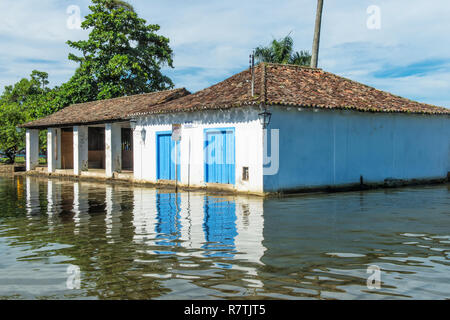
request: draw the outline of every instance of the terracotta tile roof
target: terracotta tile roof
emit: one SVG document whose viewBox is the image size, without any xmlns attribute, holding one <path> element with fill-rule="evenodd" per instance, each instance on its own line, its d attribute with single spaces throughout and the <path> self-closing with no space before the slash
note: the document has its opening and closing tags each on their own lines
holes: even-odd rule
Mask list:
<svg viewBox="0 0 450 320">
<path fill-rule="evenodd" d="M 255 67 L 255 96 L 251 97 L 251 70 L 246 70 L 204 90 L 163 104 L 146 107 L 131 113 L 130 117 L 139 115 L 178 112 L 185 112 L 212 109 L 224 109 L 248 105 L 258 105 L 262 103 L 269 105 L 278 105 L 335 109 L 349 109 L 368 112 L 386 112 L 432 114 L 450 114 L 450 109 L 417 102 L 388 93 L 319 69 L 289 65 L 269 64 L 264 63 Z"/>
<path fill-rule="evenodd" d="M 142 108 L 146 108 L 176 99 L 190 94 L 185 88 L 176 89 L 137 95 L 121 97 L 112 99 L 95 101 L 86 103 L 71 105 L 55 113 L 48 116 L 25 124 L 20 127 L 26 128 L 42 128 L 62 126 L 71 126 L 75 125 L 101 123 L 126 119 L 126 115 Z"/>
</svg>

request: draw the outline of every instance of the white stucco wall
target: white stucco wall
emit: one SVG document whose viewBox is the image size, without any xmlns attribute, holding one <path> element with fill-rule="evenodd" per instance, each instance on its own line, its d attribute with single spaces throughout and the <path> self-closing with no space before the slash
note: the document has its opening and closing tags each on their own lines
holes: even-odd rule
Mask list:
<svg viewBox="0 0 450 320">
<path fill-rule="evenodd" d="M 235 128 L 236 180 L 235 189 L 239 191 L 262 192 L 263 188 L 262 161 L 262 128 L 257 115 L 259 110 L 251 108 L 241 108 L 224 111 L 207 111 L 203 112 L 171 114 L 145 117 L 139 118 L 134 134 L 134 179 L 152 182 L 156 182 L 156 133 L 160 131 L 171 131 L 172 125 L 178 123 L 182 124 L 182 138 L 180 145 L 181 169 L 180 167 L 181 184 L 192 186 L 205 186 L 204 179 L 204 130 L 211 128 Z M 244 166 L 249 168 L 249 181 L 242 181 L 242 170 Z M 145 129 L 145 141 L 142 140 L 142 129 Z M 185 124 L 192 121 L 192 125 Z"/>
<path fill-rule="evenodd" d="M 61 167 L 61 128 L 48 128 L 47 133 L 47 152 L 48 172 L 51 173 L 56 171 L 54 170 L 62 168 Z"/>
<path fill-rule="evenodd" d="M 74 165 L 73 163 L 74 169 L 74 175 L 80 175 L 82 171 L 88 171 L 88 126 L 73 126 L 73 143 Z"/>
<path fill-rule="evenodd" d="M 364 182 L 375 183 L 382 182 L 386 179 L 422 179 L 445 178 L 450 170 L 450 117 L 446 116 L 375 113 L 365 113 L 352 111 L 322 110 L 276 107 L 271 107 L 272 119 L 269 129 L 279 129 L 279 144 L 280 154 L 278 174 L 264 176 L 264 191 L 269 192 L 285 189 L 293 189 L 307 187 L 332 186 L 359 183 L 362 175 Z"/>
<path fill-rule="evenodd" d="M 39 130 L 31 129 L 27 129 L 26 132 L 26 169 L 27 171 L 34 170 L 39 164 Z"/>
<path fill-rule="evenodd" d="M 120 172 L 122 168 L 121 131 L 121 124 L 117 123 L 106 123 L 105 126 L 105 173 L 107 177 L 112 177 L 114 172 Z"/>
</svg>

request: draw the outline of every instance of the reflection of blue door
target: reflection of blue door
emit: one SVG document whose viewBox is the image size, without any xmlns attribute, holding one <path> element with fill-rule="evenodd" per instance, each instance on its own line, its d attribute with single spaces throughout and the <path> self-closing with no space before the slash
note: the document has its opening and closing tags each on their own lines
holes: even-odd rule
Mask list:
<svg viewBox="0 0 450 320">
<path fill-rule="evenodd" d="M 228 257 L 232 256 L 235 249 L 235 238 L 237 234 L 236 223 L 236 211 L 235 202 L 229 201 L 223 201 L 220 199 L 214 199 L 209 197 L 205 197 L 204 214 L 204 222 L 203 227 L 205 235 L 206 243 L 203 248 L 214 253 L 208 253 L 209 256 Z"/>
<path fill-rule="evenodd" d="M 157 159 L 157 180 L 175 180 L 175 161 L 174 157 L 175 151 L 175 143 L 172 139 L 172 135 L 170 131 L 166 132 L 157 133 L 156 139 Z M 177 156 L 178 180 L 180 180 L 180 146 L 178 141 L 177 143 Z"/>
<path fill-rule="evenodd" d="M 156 203 L 157 215 L 157 221 L 155 230 L 157 234 L 156 237 L 159 240 L 155 243 L 158 245 L 169 246 L 179 246 L 179 242 L 175 241 L 180 238 L 181 225 L 180 222 L 180 203 L 181 201 L 177 194 L 171 193 L 163 194 L 157 193 Z"/>
<path fill-rule="evenodd" d="M 234 129 L 208 129 L 205 133 L 205 182 L 212 183 L 231 184 L 235 184 L 235 138 Z"/>
</svg>

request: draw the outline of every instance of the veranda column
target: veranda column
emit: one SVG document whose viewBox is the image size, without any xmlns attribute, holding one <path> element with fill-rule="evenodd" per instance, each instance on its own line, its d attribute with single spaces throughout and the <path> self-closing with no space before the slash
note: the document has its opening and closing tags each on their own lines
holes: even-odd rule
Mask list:
<svg viewBox="0 0 450 320">
<path fill-rule="evenodd" d="M 80 175 L 82 171 L 88 171 L 88 126 L 75 126 L 73 129 L 73 145 L 74 165 L 74 175 Z"/>
<path fill-rule="evenodd" d="M 26 132 L 26 170 L 29 171 L 33 170 L 38 166 L 39 162 L 39 130 L 31 129 L 27 129 Z"/>
<path fill-rule="evenodd" d="M 47 153 L 48 173 L 56 172 L 54 171 L 61 168 L 61 129 L 55 128 L 49 128 L 47 131 Z"/>
<path fill-rule="evenodd" d="M 122 167 L 121 137 L 121 125 L 113 123 L 109 123 L 105 125 L 105 173 L 107 177 L 113 177 L 113 172 L 120 172 Z"/>
</svg>

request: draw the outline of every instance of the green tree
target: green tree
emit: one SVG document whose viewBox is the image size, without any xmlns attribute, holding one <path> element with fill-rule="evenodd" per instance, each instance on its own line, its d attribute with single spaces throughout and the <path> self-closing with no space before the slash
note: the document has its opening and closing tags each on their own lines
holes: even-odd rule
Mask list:
<svg viewBox="0 0 450 320">
<path fill-rule="evenodd" d="M 49 114 L 55 111 L 52 104 L 53 91 L 47 87 L 48 83 L 48 74 L 40 71 L 33 70 L 29 78 L 23 78 L 15 84 L 10 86 L 6 86 L 4 91 L 0 98 L 0 150 L 5 153 L 10 163 L 14 162 L 17 152 L 24 148 L 25 134 L 16 130 L 17 126 L 26 122 Z M 46 134 L 42 134 L 41 139 L 43 145 L 45 145 Z"/>
<path fill-rule="evenodd" d="M 22 79 L 12 86 L 6 86 L 4 91 L 0 98 L 2 102 L 8 104 L 15 103 L 24 111 L 36 112 L 36 110 L 39 106 L 46 93 L 47 93 L 51 90 L 47 87 L 48 83 L 48 74 L 44 72 L 33 70 L 30 76 L 30 79 L 26 78 Z"/>
<path fill-rule="evenodd" d="M 174 87 L 171 79 L 161 73 L 161 68 L 166 65 L 173 67 L 172 50 L 169 46 L 169 39 L 156 33 L 161 28 L 157 24 L 148 24 L 135 13 L 133 7 L 124 1 L 110 0 L 92 0 L 91 13 L 85 17 L 82 28 L 90 31 L 89 40 L 73 41 L 67 41 L 69 46 L 82 52 L 81 56 L 70 54 L 69 59 L 80 64 L 74 76 L 60 88 L 60 103 L 66 104 L 112 98 L 127 95 L 151 92 L 168 89 Z"/>
<path fill-rule="evenodd" d="M 24 148 L 25 140 L 25 136 L 24 132 L 18 132 L 16 129 L 16 125 L 23 123 L 27 121 L 27 113 L 21 111 L 19 106 L 14 104 L 0 104 L 0 149 L 4 154 L 7 158 L 7 163 L 14 163 L 17 152 Z"/>
<path fill-rule="evenodd" d="M 305 66 L 309 66 L 311 62 L 311 54 L 307 51 L 294 52 L 293 47 L 293 40 L 289 35 L 279 40 L 274 39 L 269 46 L 260 46 L 255 49 L 255 59 L 259 62 L 265 62 L 285 64 L 292 64 Z"/>
<path fill-rule="evenodd" d="M 133 6 L 125 1 L 117 0 L 109 0 L 111 1 L 107 1 L 106 6 L 109 9 L 113 9 L 122 8 L 126 10 L 133 11 L 135 11 L 134 10 Z"/>
</svg>

